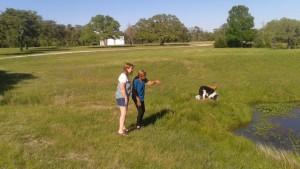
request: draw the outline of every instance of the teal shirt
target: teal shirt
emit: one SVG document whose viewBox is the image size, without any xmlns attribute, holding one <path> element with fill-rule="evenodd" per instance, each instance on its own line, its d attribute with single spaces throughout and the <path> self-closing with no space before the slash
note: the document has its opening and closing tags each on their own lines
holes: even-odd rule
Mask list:
<svg viewBox="0 0 300 169">
<path fill-rule="evenodd" d="M 137 95 L 140 100 L 143 101 L 144 101 L 145 93 L 145 86 L 148 81 L 148 79 L 146 79 L 146 78 L 141 81 L 140 81 L 138 77 L 135 77 L 134 81 L 133 79 L 133 86 L 132 90 L 134 90 L 135 90 L 135 91 L 134 93 L 134 91 L 132 93 L 132 97 L 134 101 L 136 98 L 136 96 Z M 135 93 L 136 91 L 136 94 L 135 96 Z"/>
</svg>

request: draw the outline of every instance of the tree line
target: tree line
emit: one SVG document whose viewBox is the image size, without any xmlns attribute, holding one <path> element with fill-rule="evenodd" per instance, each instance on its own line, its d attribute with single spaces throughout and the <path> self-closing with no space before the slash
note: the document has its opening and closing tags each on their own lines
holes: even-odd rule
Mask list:
<svg viewBox="0 0 300 169">
<path fill-rule="evenodd" d="M 212 34 L 212 33 L 204 31 L 198 27 L 187 29 L 181 21 L 174 15 L 159 14 L 147 19 L 140 19 L 139 22 L 134 25 L 128 25 L 127 29 L 123 32 L 119 30 L 120 26 L 119 22 L 107 15 L 97 15 L 92 17 L 87 25 L 77 25 L 73 26 L 70 24 L 67 25 L 59 24 L 52 20 L 43 20 L 43 18 L 34 11 L 26 10 L 21 10 L 10 8 L 8 8 L 0 14 L 0 47 L 19 47 L 22 52 L 23 48 L 45 46 L 80 46 L 99 45 L 101 39 L 107 42 L 106 39 L 111 38 L 117 38 L 120 36 L 125 36 L 126 41 L 132 45 L 135 43 L 147 43 L 158 42 L 162 45 L 167 42 L 182 42 L 200 40 L 214 40 Z"/>
<path fill-rule="evenodd" d="M 90 21 L 85 25 L 69 25 L 58 24 L 52 20 L 45 20 L 34 11 L 9 8 L 0 13 L 0 47 L 19 47 L 21 51 L 29 47 L 52 46 L 82 46 L 99 45 L 102 39 L 105 43 L 107 38 L 117 38 L 120 36 L 124 36 L 127 43 L 132 45 L 146 43 L 158 43 L 163 46 L 166 42 L 212 41 L 215 41 L 214 46 L 217 47 L 260 47 L 283 48 L 299 48 L 300 40 L 300 21 L 286 18 L 275 20 L 269 22 L 260 29 L 254 29 L 254 17 L 249 13 L 249 9 L 245 6 L 240 5 L 232 7 L 228 14 L 227 22 L 212 32 L 208 32 L 203 30 L 197 26 L 188 29 L 175 15 L 165 14 L 158 14 L 148 19 L 142 18 L 134 25 L 128 25 L 124 32 L 120 31 L 120 23 L 110 16 L 106 15 L 98 15 L 91 17 Z"/>
<path fill-rule="evenodd" d="M 300 48 L 300 21 L 294 19 L 282 18 L 279 20 L 273 20 L 269 22 L 260 29 L 254 29 L 254 18 L 249 12 L 249 10 L 246 6 L 240 5 L 232 7 L 228 14 L 227 23 L 223 24 L 222 26 L 214 31 L 215 35 L 215 47 L 257 47 L 280 48 L 285 48 L 289 49 L 294 48 Z"/>
</svg>

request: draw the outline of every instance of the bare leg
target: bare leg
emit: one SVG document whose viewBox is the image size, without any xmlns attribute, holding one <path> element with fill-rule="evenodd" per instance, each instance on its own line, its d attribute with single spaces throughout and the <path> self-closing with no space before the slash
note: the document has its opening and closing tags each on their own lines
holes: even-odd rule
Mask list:
<svg viewBox="0 0 300 169">
<path fill-rule="evenodd" d="M 125 107 L 120 107 L 120 109 L 121 115 L 120 113 L 119 128 L 118 133 L 124 133 L 124 131 L 123 131 L 125 127 L 125 123 L 127 111 L 127 108 Z"/>
</svg>

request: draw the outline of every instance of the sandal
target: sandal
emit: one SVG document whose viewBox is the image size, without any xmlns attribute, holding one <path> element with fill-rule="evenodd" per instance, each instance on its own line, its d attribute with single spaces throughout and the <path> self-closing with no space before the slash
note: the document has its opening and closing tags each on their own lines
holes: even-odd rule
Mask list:
<svg viewBox="0 0 300 169">
<path fill-rule="evenodd" d="M 117 132 L 120 136 L 126 136 L 126 133 L 124 131 L 123 133 Z"/>
<path fill-rule="evenodd" d="M 130 130 L 126 128 L 122 130 L 125 132 L 128 132 Z"/>
</svg>

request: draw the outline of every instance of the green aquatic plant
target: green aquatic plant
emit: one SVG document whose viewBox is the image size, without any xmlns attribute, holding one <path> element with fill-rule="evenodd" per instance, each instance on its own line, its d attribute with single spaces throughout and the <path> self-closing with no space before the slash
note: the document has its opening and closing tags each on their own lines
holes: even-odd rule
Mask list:
<svg viewBox="0 0 300 169">
<path fill-rule="evenodd" d="M 295 113 L 294 115 L 292 110 L 297 108 L 300 105 L 296 103 L 266 103 L 264 104 L 260 104 L 256 106 L 257 112 L 258 112 L 257 117 L 257 121 L 255 125 L 256 126 L 253 126 L 254 135 L 265 141 L 275 140 L 282 145 L 292 145 L 290 146 L 295 152 L 299 152 L 300 148 L 299 139 L 299 135 L 296 135 L 292 129 L 289 129 L 287 132 L 280 123 L 275 123 L 270 120 L 273 117 L 278 117 L 282 118 L 284 117 L 297 118 Z"/>
<path fill-rule="evenodd" d="M 293 113 L 292 115 L 291 110 L 297 107 L 297 104 L 293 103 L 263 103 L 265 104 L 260 104 L 256 106 L 256 109 L 260 112 L 262 112 L 262 116 L 266 117 L 283 116 L 293 116 Z"/>
</svg>

